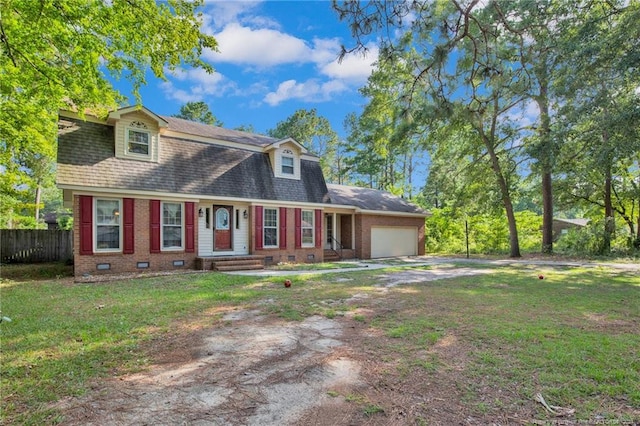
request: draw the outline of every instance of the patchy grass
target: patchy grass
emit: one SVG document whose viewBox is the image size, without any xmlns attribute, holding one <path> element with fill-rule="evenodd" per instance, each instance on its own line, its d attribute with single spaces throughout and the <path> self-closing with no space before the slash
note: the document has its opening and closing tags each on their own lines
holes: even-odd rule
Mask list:
<svg viewBox="0 0 640 426">
<path fill-rule="evenodd" d="M 218 307 L 243 304 L 263 296 L 262 292 L 251 287 L 257 280 L 212 273 L 204 275 L 186 275 L 112 282 L 103 284 L 64 284 L 57 282 L 22 282 L 4 281 L 1 285 L 3 314 L 11 318 L 13 322 L 0 324 L 2 339 L 2 373 L 1 382 L 3 403 L 2 422 L 18 424 L 37 424 L 54 423 L 45 407 L 47 403 L 69 395 L 79 395 L 86 391 L 87 382 L 94 377 L 104 377 L 140 370 L 148 365 L 150 356 L 143 351 L 144 343 L 179 330 L 188 322 L 190 329 L 204 322 L 211 324 L 210 313 Z"/>
<path fill-rule="evenodd" d="M 27 264 L 2 264 L 0 267 L 0 277 L 4 280 L 20 280 L 18 281 L 31 280 L 59 279 L 73 276 L 73 266 L 63 262 L 51 262 L 49 263 Z"/>
<path fill-rule="evenodd" d="M 324 262 L 322 263 L 280 263 L 276 265 L 270 266 L 268 269 L 284 271 L 313 271 L 322 270 L 345 269 L 349 269 L 363 267 L 359 263 L 347 262 Z"/>
<path fill-rule="evenodd" d="M 61 420 L 47 405 L 63 397 L 83 394 L 92 379 L 137 371 L 149 367 L 153 353 L 147 350 L 154 341 L 216 325 L 224 311 L 243 306 L 255 307 L 293 322 L 315 314 L 346 321 L 367 332 L 350 342 L 375 368 L 382 382 L 392 384 L 394 389 L 407 389 L 398 400 L 404 404 L 426 392 L 439 392 L 448 397 L 446 403 L 460 404 L 465 415 L 496 419 L 505 413 L 525 413 L 543 421 L 551 418 L 532 398 L 539 391 L 551 405 L 575 408 L 578 420 L 638 421 L 640 406 L 640 276 L 603 269 L 503 267 L 490 274 L 402 285 L 388 289 L 380 287 L 378 276 L 393 269 L 291 277 L 292 288 L 284 288 L 279 278 L 256 278 L 212 273 L 168 276 L 93 284 L 72 284 L 60 281 L 22 282 L 5 280 L 0 284 L 2 313 L 14 321 L 0 324 L 2 343 L 1 363 L 2 411 L 0 421 L 5 424 L 53 424 Z M 383 393 L 383 399 L 356 393 L 345 395 L 345 400 L 361 405 L 365 416 L 392 413 L 392 393 Z M 430 407 L 420 411 L 421 401 L 411 413 L 415 424 L 428 423 Z M 349 318 L 338 319 L 349 311 L 358 311 Z"/>
<path fill-rule="evenodd" d="M 392 312 L 373 318 L 372 325 L 390 338 L 385 344 L 378 341 L 377 353 L 384 353 L 389 366 L 394 366 L 401 378 L 415 377 L 420 368 L 438 372 L 462 351 L 466 357 L 464 370 L 458 377 L 461 394 L 467 404 L 483 415 L 496 416 L 506 409 L 516 411 L 530 405 L 534 395 L 540 391 L 551 405 L 576 408 L 576 419 L 589 420 L 596 418 L 619 421 L 639 420 L 636 414 L 640 412 L 640 305 L 640 277 L 636 274 L 613 272 L 604 268 L 588 269 L 543 269 L 544 280 L 537 279 L 538 271 L 510 268 L 501 268 L 494 274 L 435 281 L 426 285 L 409 286 L 388 296 L 387 306 L 395 306 Z M 457 349 L 449 352 L 440 352 L 436 345 L 449 335 L 457 336 Z M 541 407 L 533 412 L 539 419 L 546 419 L 547 415 Z M 438 355 L 435 359 L 424 358 L 425 350 Z"/>
</svg>

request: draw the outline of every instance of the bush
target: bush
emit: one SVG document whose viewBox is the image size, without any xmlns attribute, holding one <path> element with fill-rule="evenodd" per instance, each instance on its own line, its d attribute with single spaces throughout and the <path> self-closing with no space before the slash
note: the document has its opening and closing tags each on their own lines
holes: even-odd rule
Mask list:
<svg viewBox="0 0 640 426">
<path fill-rule="evenodd" d="M 619 226 L 615 231 L 611 239 L 610 252 L 607 252 L 604 242 L 605 240 L 605 228 L 604 219 L 599 220 L 593 220 L 586 226 L 582 228 L 572 228 L 557 241 L 554 246 L 556 251 L 565 254 L 582 256 L 605 255 L 613 254 L 617 256 L 624 255 L 636 256 L 639 254 L 637 249 L 633 247 L 632 240 L 629 236 L 629 232 L 627 228 L 623 226 Z"/>
</svg>

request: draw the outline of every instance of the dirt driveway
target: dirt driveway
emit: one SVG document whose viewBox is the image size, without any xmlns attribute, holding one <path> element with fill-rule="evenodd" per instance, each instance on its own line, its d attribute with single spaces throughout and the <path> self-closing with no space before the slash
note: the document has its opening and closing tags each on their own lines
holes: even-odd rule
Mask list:
<svg viewBox="0 0 640 426">
<path fill-rule="evenodd" d="M 68 425 L 241 425 L 313 425 L 420 424 L 416 419 L 433 424 L 484 424 L 483 419 L 470 417 L 458 402 L 464 398 L 455 380 L 455 372 L 464 369 L 466 352 L 455 335 L 444 336 L 432 349 L 438 357 L 447 360 L 447 369 L 406 377 L 387 370 L 381 362 L 381 349 L 389 345 L 384 335 L 376 335 L 364 322 L 355 320 L 354 316 L 366 313 L 357 311 L 331 319 L 318 316 L 310 317 L 301 322 L 288 322 L 267 313 L 268 300 L 261 308 L 226 312 L 216 326 L 179 334 L 154 345 L 154 366 L 143 373 L 109 379 L 95 384 L 86 397 L 61 401 L 57 406 Z M 485 274 L 491 270 L 470 268 L 449 268 L 444 270 L 412 270 L 379 274 L 378 294 L 384 296 L 402 283 L 414 283 L 464 275 Z M 388 305 L 395 302 L 375 294 L 355 294 L 347 303 L 356 302 L 360 309 L 379 315 L 401 307 Z"/>
</svg>

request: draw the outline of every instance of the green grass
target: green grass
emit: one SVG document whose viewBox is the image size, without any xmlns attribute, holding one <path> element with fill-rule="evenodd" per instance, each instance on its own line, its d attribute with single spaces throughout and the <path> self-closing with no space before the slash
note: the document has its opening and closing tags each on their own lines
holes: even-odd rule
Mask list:
<svg viewBox="0 0 640 426">
<path fill-rule="evenodd" d="M 18 280 L 31 280 L 54 279 L 58 279 L 73 276 L 73 265 L 70 265 L 64 262 L 48 262 L 50 263 L 30 264 L 4 264 L 0 266 L 0 276 L 3 279 Z"/>
<path fill-rule="evenodd" d="M 149 344 L 199 326 L 215 326 L 223 309 L 239 306 L 254 306 L 292 322 L 315 314 L 338 319 L 346 312 L 364 306 L 369 313 L 354 315 L 353 321 L 380 332 L 386 339 L 373 339 L 369 351 L 392 367 L 387 370 L 401 380 L 409 380 L 416 374 L 428 375 L 447 371 L 449 361 L 432 350 L 447 337 L 454 335 L 466 350 L 467 363 L 461 373 L 465 404 L 481 416 L 530 405 L 534 394 L 540 391 L 550 404 L 576 408 L 576 418 L 587 420 L 599 415 L 606 419 L 638 420 L 617 412 L 615 407 L 628 406 L 640 411 L 640 276 L 599 268 L 591 269 L 503 267 L 491 274 L 398 286 L 381 295 L 376 276 L 392 271 L 347 271 L 335 274 L 294 276 L 292 288 L 286 290 L 279 279 L 235 276 L 215 273 L 166 276 L 95 284 L 71 284 L 57 280 L 16 282 L 5 280 L 0 284 L 2 314 L 11 318 L 13 322 L 0 324 L 2 409 L 0 421 L 5 424 L 54 424 L 59 420 L 56 412 L 47 409 L 48 404 L 63 397 L 83 394 L 91 380 L 145 369 L 150 363 Z M 385 410 L 360 395 L 346 395 L 345 400 L 361 404 L 368 416 Z M 488 402 L 479 398 L 485 388 L 510 390 L 502 397 Z M 366 293 L 371 297 L 347 304 L 351 295 Z M 540 408 L 536 415 L 547 420 L 547 414 Z M 537 278 L 538 273 L 544 273 L 544 281 Z"/>
<path fill-rule="evenodd" d="M 283 263 L 275 265 L 269 267 L 269 269 L 287 271 L 314 271 L 321 270 L 344 269 L 350 269 L 363 266 L 357 263 L 345 262 L 325 262 L 321 263 Z"/>
</svg>

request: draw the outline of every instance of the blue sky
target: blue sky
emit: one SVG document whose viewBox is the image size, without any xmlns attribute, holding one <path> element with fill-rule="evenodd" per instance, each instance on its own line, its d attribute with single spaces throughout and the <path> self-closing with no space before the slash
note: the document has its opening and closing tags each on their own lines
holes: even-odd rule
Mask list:
<svg viewBox="0 0 640 426">
<path fill-rule="evenodd" d="M 204 17 L 203 31 L 215 36 L 219 45 L 219 52 L 205 51 L 202 58 L 215 67 L 215 74 L 207 74 L 203 70 L 186 68 L 168 75 L 169 80 L 165 82 L 150 76 L 145 87 L 141 91 L 143 105 L 161 115 L 174 115 L 184 103 L 191 101 L 205 101 L 215 116 L 229 128 L 252 124 L 257 132 L 263 133 L 298 110 L 316 108 L 319 114 L 327 118 L 336 132 L 344 137 L 343 120 L 349 112 L 360 113 L 367 100 L 358 93 L 358 88 L 365 85 L 377 56 L 377 46 L 372 42 L 367 56 L 352 54 L 338 64 L 337 60 L 342 43 L 348 47 L 354 44 L 347 23 L 340 22 L 329 1 L 208 1 L 202 10 Z M 118 82 L 114 85 L 126 95 L 130 94 L 127 82 Z"/>
</svg>

